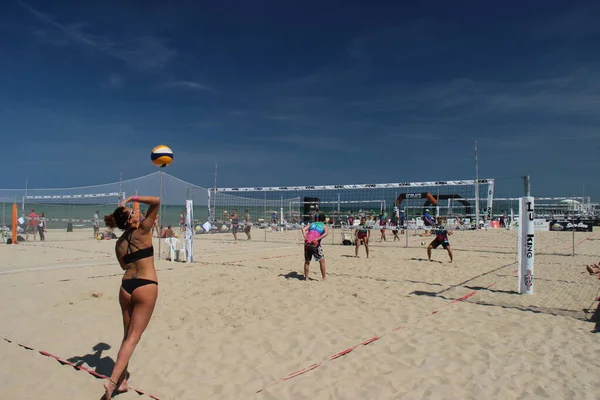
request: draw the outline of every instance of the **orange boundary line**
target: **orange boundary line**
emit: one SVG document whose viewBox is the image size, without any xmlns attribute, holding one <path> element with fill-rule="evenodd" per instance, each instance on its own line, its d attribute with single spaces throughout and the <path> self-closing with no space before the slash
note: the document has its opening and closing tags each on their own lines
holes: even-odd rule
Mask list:
<svg viewBox="0 0 600 400">
<path fill-rule="evenodd" d="M 56 360 L 62 365 L 66 365 L 74 368 L 74 369 L 86 372 L 97 378 L 102 379 L 110 379 L 107 376 L 100 374 L 93 370 L 81 365 L 76 365 L 53 354 L 45 351 L 35 349 L 31 347 L 15 341 L 9 339 L 3 336 L 2 339 L 9 343 L 13 343 L 27 350 L 35 351 L 42 355 Z M 151 398 L 157 400 L 161 400 L 157 397 L 140 389 L 132 388 L 130 389 L 134 391 L 140 395 L 146 395 Z"/>
<path fill-rule="evenodd" d="M 406 327 L 409 325 L 436 314 L 443 308 L 465 300 L 475 295 L 477 291 L 474 290 L 458 298 L 448 302 L 438 309 L 415 320 L 404 325 L 401 325 L 393 329 L 389 332 L 380 336 L 375 336 L 356 345 L 336 353 L 330 356 L 325 360 L 320 362 L 315 363 L 309 366 L 291 373 L 268 385 L 257 391 L 256 393 L 259 393 L 272 386 L 291 379 L 306 373 L 323 365 L 329 361 L 333 361 L 350 353 L 359 347 L 368 345 L 382 338 L 390 333 Z M 494 282 L 487 286 L 486 289 L 490 288 L 496 284 L 496 282 Z"/>
</svg>

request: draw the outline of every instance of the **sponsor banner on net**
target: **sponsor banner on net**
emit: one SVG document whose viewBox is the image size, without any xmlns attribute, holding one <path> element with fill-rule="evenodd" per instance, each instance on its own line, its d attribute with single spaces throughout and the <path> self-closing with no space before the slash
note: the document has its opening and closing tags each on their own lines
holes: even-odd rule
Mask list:
<svg viewBox="0 0 600 400">
<path fill-rule="evenodd" d="M 578 232 L 593 232 L 593 225 L 592 221 L 584 220 L 577 221 L 559 220 L 553 220 L 549 223 L 551 231 L 563 231 L 570 232 L 574 230 Z"/>
</svg>

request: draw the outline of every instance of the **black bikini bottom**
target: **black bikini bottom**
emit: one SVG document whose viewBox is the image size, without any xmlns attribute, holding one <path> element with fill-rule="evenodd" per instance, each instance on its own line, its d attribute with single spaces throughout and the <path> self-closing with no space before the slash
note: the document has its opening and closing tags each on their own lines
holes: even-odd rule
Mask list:
<svg viewBox="0 0 600 400">
<path fill-rule="evenodd" d="M 150 284 L 152 284 L 159 285 L 156 281 L 138 278 L 133 278 L 135 279 L 128 279 L 122 280 L 122 287 L 127 293 L 131 295 L 136 288 Z"/>
</svg>

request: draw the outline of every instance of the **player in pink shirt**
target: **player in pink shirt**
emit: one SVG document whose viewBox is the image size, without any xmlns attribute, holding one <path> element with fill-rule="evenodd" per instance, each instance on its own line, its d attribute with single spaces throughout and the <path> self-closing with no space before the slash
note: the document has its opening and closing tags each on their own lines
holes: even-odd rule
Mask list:
<svg viewBox="0 0 600 400">
<path fill-rule="evenodd" d="M 26 232 L 26 241 L 28 241 L 29 237 L 29 233 L 33 233 L 33 240 L 35 240 L 37 235 L 38 228 L 39 222 L 39 216 L 35 211 L 35 209 L 32 209 L 30 214 L 28 214 L 28 224 Z"/>
</svg>

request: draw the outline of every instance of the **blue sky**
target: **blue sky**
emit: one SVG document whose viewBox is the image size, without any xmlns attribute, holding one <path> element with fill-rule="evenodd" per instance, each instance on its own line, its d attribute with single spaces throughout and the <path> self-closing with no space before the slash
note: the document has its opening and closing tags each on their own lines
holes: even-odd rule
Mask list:
<svg viewBox="0 0 600 400">
<path fill-rule="evenodd" d="M 7 1 L 0 4 L 0 131 L 5 151 L 2 188 L 23 188 L 26 176 L 30 187 L 62 187 L 104 183 L 154 172 L 148 154 L 157 143 L 171 146 L 176 159 L 166 172 L 199 185 L 212 187 L 215 162 L 219 164 L 219 187 L 373 183 L 474 178 L 473 142 L 478 141 L 481 177 L 507 178 L 496 181 L 497 195 L 520 191 L 520 175 L 531 174 L 533 195 L 568 195 L 585 193 L 600 198 L 600 22 L 600 1 L 500 2 L 363 2 L 186 1 Z"/>
</svg>

